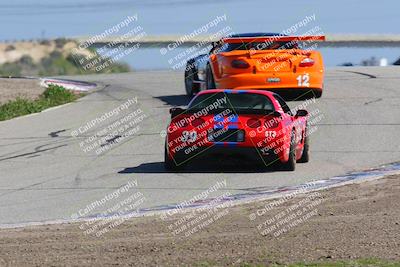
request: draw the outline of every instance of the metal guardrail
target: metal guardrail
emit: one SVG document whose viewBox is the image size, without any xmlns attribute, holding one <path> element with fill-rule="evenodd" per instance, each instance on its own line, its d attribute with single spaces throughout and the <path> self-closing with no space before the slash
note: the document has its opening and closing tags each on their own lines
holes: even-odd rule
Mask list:
<svg viewBox="0 0 400 267">
<path fill-rule="evenodd" d="M 161 35 L 159 36 L 145 36 L 138 41 L 135 37 L 125 39 L 120 36 L 110 36 L 94 42 L 90 47 L 102 47 L 108 44 L 112 43 L 116 45 L 128 43 L 128 46 L 133 46 L 138 43 L 139 43 L 141 47 L 163 47 L 179 42 L 179 47 L 191 47 L 199 43 L 209 43 L 213 41 L 217 41 L 216 39 L 212 39 L 211 35 L 206 35 L 196 36 L 188 40 L 183 40 L 184 35 Z M 326 41 L 318 43 L 318 47 L 400 47 L 400 35 L 392 34 L 326 34 Z M 81 37 L 70 38 L 82 43 L 93 38 L 90 36 L 83 36 Z"/>
</svg>

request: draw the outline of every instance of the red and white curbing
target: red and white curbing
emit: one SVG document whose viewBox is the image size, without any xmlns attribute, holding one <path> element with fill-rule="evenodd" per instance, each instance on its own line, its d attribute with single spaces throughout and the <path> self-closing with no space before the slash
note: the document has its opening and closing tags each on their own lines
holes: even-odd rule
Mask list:
<svg viewBox="0 0 400 267">
<path fill-rule="evenodd" d="M 40 86 L 48 88 L 47 87 L 50 85 L 57 85 L 62 86 L 67 89 L 70 90 L 80 92 L 86 92 L 90 90 L 95 88 L 97 85 L 94 83 L 86 82 L 71 80 L 60 79 L 46 78 L 40 78 Z"/>
</svg>

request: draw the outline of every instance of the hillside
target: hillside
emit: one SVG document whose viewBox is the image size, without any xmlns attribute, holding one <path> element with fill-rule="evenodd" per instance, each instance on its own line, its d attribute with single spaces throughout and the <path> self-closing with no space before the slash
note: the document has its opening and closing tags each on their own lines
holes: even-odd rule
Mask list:
<svg viewBox="0 0 400 267">
<path fill-rule="evenodd" d="M 34 41 L 26 42 L 0 43 L 0 76 L 11 76 L 15 77 L 22 76 L 44 76 L 67 75 L 98 73 L 112 73 L 127 72 L 131 71 L 130 67 L 126 64 L 122 63 L 114 63 L 107 67 L 98 69 L 94 68 L 85 68 L 79 62 L 81 58 L 90 58 L 90 60 L 98 60 L 98 65 L 102 65 L 111 59 L 102 57 L 93 49 L 78 49 L 78 45 L 75 41 L 63 39 L 57 39 L 49 41 Z"/>
</svg>

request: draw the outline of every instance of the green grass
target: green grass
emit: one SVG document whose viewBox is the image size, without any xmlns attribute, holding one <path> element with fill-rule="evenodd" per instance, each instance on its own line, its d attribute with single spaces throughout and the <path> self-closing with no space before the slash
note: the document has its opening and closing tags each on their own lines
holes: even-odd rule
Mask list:
<svg viewBox="0 0 400 267">
<path fill-rule="evenodd" d="M 75 100 L 82 95 L 77 95 L 65 89 L 64 87 L 55 85 L 50 85 L 42 94 L 39 98 L 35 100 L 31 100 L 22 98 L 18 98 L 15 100 L 10 101 L 0 106 L 0 121 L 2 121 L 29 114 L 34 113 L 40 112 L 46 109 L 51 107 L 60 105 L 71 102 Z"/>
<path fill-rule="evenodd" d="M 400 267 L 400 262 L 391 262 L 383 260 L 371 258 L 372 259 L 363 259 L 343 261 L 333 261 L 310 263 L 299 263 L 284 265 L 286 264 L 271 264 L 273 265 L 255 264 L 241 263 L 234 266 L 247 267 L 261 267 L 265 266 L 278 267 L 284 267 L 282 266 L 289 267 Z M 218 266 L 218 264 L 209 263 L 205 262 L 202 262 L 195 266 Z"/>
<path fill-rule="evenodd" d="M 391 262 L 378 259 L 357 259 L 359 260 L 340 261 L 312 263 L 301 263 L 286 265 L 287 267 L 400 267 L 400 262 Z M 285 265 L 271 265 L 275 267 L 285 266 Z"/>
</svg>

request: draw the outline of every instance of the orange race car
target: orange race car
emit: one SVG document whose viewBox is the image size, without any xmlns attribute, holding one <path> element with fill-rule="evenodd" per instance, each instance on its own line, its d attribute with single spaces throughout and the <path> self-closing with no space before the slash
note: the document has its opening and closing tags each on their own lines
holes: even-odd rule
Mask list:
<svg viewBox="0 0 400 267">
<path fill-rule="evenodd" d="M 295 98 L 321 97 L 323 88 L 324 66 L 320 52 L 309 49 L 300 49 L 306 47 L 315 48 L 314 41 L 324 41 L 326 36 L 287 36 L 275 33 L 253 33 L 249 34 L 236 34 L 223 38 L 218 42 L 213 43 L 210 52 L 188 60 L 185 71 L 185 86 L 187 94 L 191 96 L 204 89 L 223 89 L 227 88 L 240 90 L 257 89 L 273 91 L 286 98 Z"/>
</svg>

